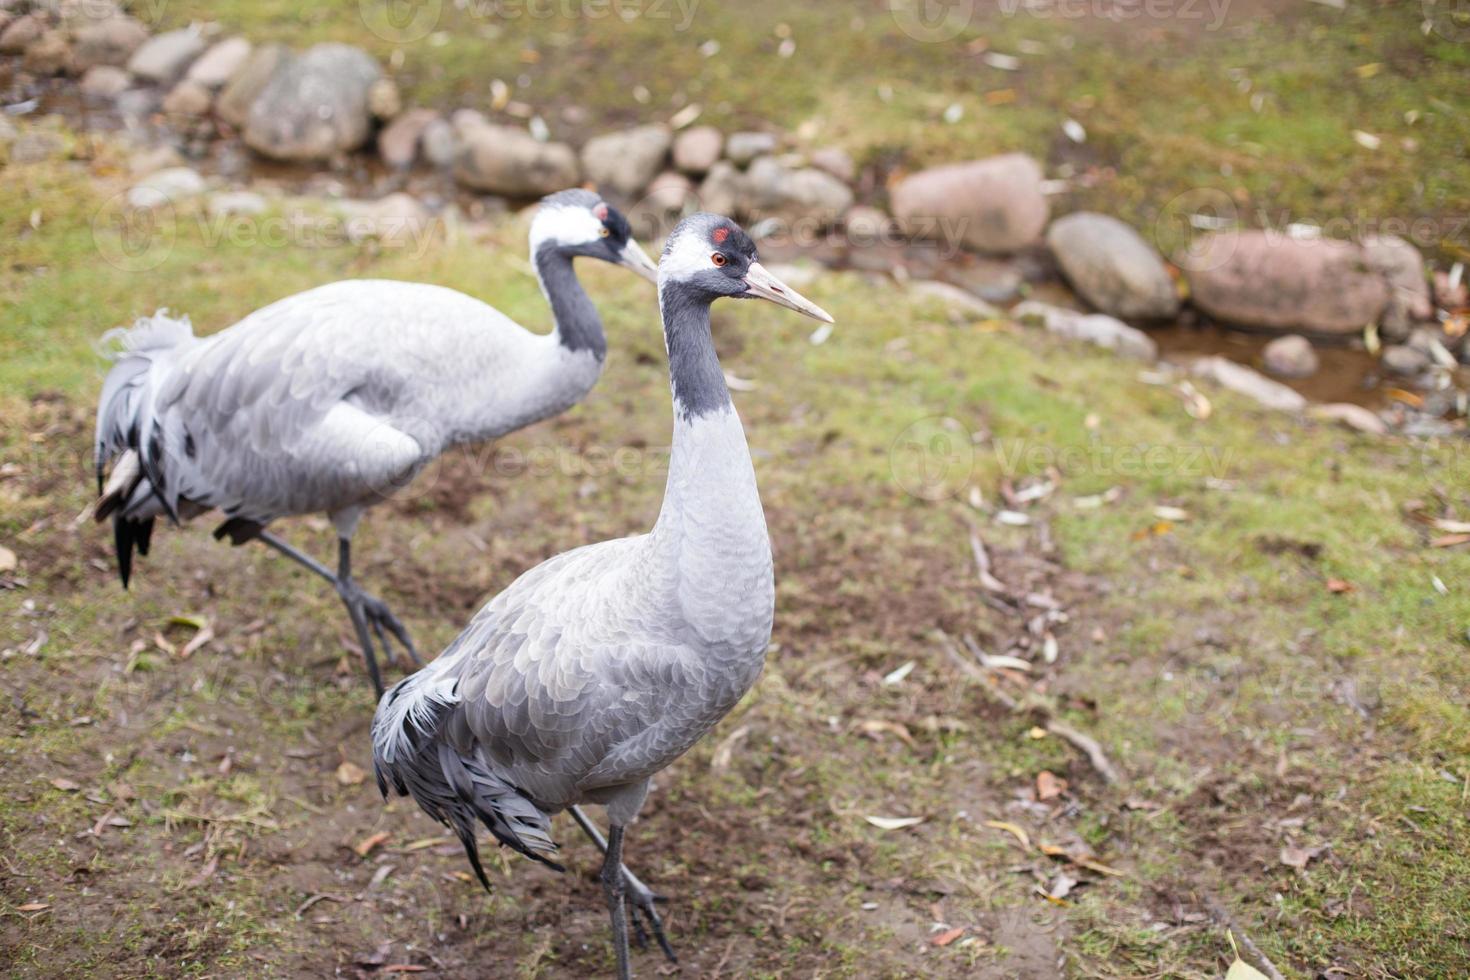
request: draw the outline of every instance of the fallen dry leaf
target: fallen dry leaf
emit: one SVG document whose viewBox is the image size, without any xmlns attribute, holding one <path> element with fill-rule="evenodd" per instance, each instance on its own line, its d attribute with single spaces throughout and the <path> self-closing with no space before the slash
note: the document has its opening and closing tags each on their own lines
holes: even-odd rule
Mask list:
<svg viewBox="0 0 1470 980">
<path fill-rule="evenodd" d="M 336 769 L 336 778 L 339 783 L 345 786 L 361 784 L 366 778 L 366 772 L 360 767 L 350 761 L 343 761 Z"/>
<path fill-rule="evenodd" d="M 212 640 L 215 636 L 214 629 L 207 623 L 198 630 L 192 639 L 180 649 L 178 655 L 180 659 L 187 659 Z"/>
<path fill-rule="evenodd" d="M 931 943 L 936 946 L 942 947 L 947 946 L 961 937 L 967 931 L 967 927 L 960 926 L 949 929 L 936 935 L 931 939 Z"/>
<path fill-rule="evenodd" d="M 1059 777 L 1048 771 L 1043 770 L 1036 776 L 1036 795 L 1038 800 L 1043 802 L 1051 800 L 1060 796 L 1067 790 L 1068 784 L 1066 780 Z"/>
<path fill-rule="evenodd" d="M 1440 536 L 1435 538 L 1430 541 L 1430 546 L 1434 548 L 1444 548 L 1455 547 L 1466 543 L 1470 543 L 1470 533 L 1457 533 Z"/>
<path fill-rule="evenodd" d="M 1237 958 L 1232 964 L 1225 976 L 1225 980 L 1268 980 L 1265 974 L 1241 960 Z"/>
<path fill-rule="evenodd" d="M 886 817 L 869 815 L 864 818 L 870 824 L 882 830 L 889 831 L 903 829 L 918 825 L 924 821 L 925 817 Z"/>
<path fill-rule="evenodd" d="M 45 910 L 51 907 L 49 903 L 37 902 L 33 902 L 17 906 L 17 911 L 24 912 L 35 912 Z"/>
<path fill-rule="evenodd" d="M 428 968 L 424 966 L 412 964 L 390 964 L 382 968 L 382 972 L 387 973 L 411 973 L 426 972 Z"/>
<path fill-rule="evenodd" d="M 1067 897 L 1080 881 L 1065 873 L 1059 873 L 1053 880 L 1047 890 L 1048 896 L 1054 899 L 1063 899 Z"/>
<path fill-rule="evenodd" d="M 1032 846 L 1029 836 L 1025 830 L 1013 823 L 1002 821 L 984 821 L 984 826 L 994 829 L 1001 830 L 1011 834 L 1019 841 L 1023 849 L 1029 851 Z"/>
<path fill-rule="evenodd" d="M 390 839 L 391 833 L 387 831 L 379 831 L 365 838 L 352 848 L 359 857 L 365 858 L 375 849 Z"/>
<path fill-rule="evenodd" d="M 17 568 L 18 560 L 15 552 L 5 546 L 0 546 L 0 573 L 4 573 L 13 571 Z"/>
<path fill-rule="evenodd" d="M 859 730 L 865 734 L 875 737 L 884 733 L 891 734 L 911 748 L 917 748 L 916 743 L 908 729 L 903 724 L 881 719 L 868 719 L 859 723 Z"/>
<path fill-rule="evenodd" d="M 1326 844 L 1309 848 L 1305 848 L 1291 844 L 1282 847 L 1279 855 L 1281 863 L 1300 870 L 1305 869 L 1310 862 L 1327 850 L 1331 846 Z"/>
<path fill-rule="evenodd" d="M 1336 578 L 1329 578 L 1326 583 L 1328 590 L 1335 594 L 1346 594 L 1355 591 L 1355 586 L 1351 583 L 1345 580 Z"/>
<path fill-rule="evenodd" d="M 56 789 L 65 792 L 72 792 L 77 791 L 81 788 L 80 785 L 73 781 L 64 777 L 58 777 L 50 780 L 50 785 Z"/>
</svg>

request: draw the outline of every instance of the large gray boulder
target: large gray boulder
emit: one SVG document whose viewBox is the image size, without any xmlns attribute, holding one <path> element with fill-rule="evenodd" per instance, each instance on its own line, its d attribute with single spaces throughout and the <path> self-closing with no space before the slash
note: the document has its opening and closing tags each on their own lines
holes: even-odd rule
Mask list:
<svg viewBox="0 0 1470 980">
<path fill-rule="evenodd" d="M 266 86 L 285 62 L 292 57 L 288 48 L 280 44 L 268 44 L 255 49 L 225 85 L 216 101 L 215 113 L 219 118 L 238 129 L 245 127 L 252 106 Z"/>
<path fill-rule="evenodd" d="M 129 59 L 127 67 L 132 74 L 147 81 L 162 85 L 170 85 L 179 79 L 188 67 L 206 49 L 206 43 L 198 31 L 192 27 L 167 32 L 154 36 L 138 46 Z"/>
<path fill-rule="evenodd" d="M 251 42 L 241 37 L 232 37 L 216 43 L 191 65 L 186 75 L 187 80 L 213 90 L 220 89 L 230 82 L 249 60 L 253 50 Z"/>
<path fill-rule="evenodd" d="M 1158 352 L 1156 343 L 1143 332 L 1110 316 L 1102 314 L 1086 314 L 1038 301 L 1031 300 L 1019 304 L 1010 311 L 1011 318 L 1019 322 L 1036 322 L 1050 333 L 1091 344 L 1131 358 L 1147 361 L 1157 360 Z"/>
<path fill-rule="evenodd" d="M 1047 233 L 1047 242 L 1065 276 L 1080 296 L 1101 312 L 1123 318 L 1166 319 L 1177 315 L 1180 303 L 1173 282 L 1161 257 L 1132 227 L 1111 216 L 1089 212 L 1078 212 L 1053 221 Z"/>
<path fill-rule="evenodd" d="M 1222 386 L 1252 399 L 1270 409 L 1289 412 L 1299 412 L 1306 408 L 1308 403 L 1302 395 L 1285 385 L 1265 377 L 1251 368 L 1236 363 L 1220 356 L 1209 356 L 1198 359 L 1190 368 L 1195 375 L 1209 379 Z"/>
<path fill-rule="evenodd" d="M 1428 321 L 1434 313 L 1423 257 L 1414 245 L 1397 236 L 1374 236 L 1363 241 L 1363 249 L 1368 265 L 1384 278 L 1389 287 L 1389 300 L 1382 317 L 1383 334 L 1393 339 L 1400 339 L 1407 336 L 1414 321 Z"/>
<path fill-rule="evenodd" d="M 663 169 L 673 141 L 672 133 L 667 126 L 655 124 L 594 137 L 584 145 L 581 156 L 583 173 L 602 190 L 629 199 L 637 197 Z"/>
<path fill-rule="evenodd" d="M 766 156 L 754 161 L 740 183 L 742 188 L 739 212 L 752 220 L 772 217 L 791 224 L 815 224 L 823 228 L 836 225 L 854 200 L 852 191 L 845 183 L 828 173 L 814 168 L 788 169 L 777 158 Z"/>
<path fill-rule="evenodd" d="M 1371 267 L 1362 247 L 1351 243 L 1325 239 L 1298 239 L 1272 233 L 1248 230 L 1214 233 L 1195 243 L 1177 263 L 1185 269 L 1194 303 L 1209 315 L 1223 321 L 1253 327 L 1343 335 L 1357 333 L 1378 321 L 1390 298 L 1386 280 Z"/>
<path fill-rule="evenodd" d="M 677 169 L 687 174 L 699 176 L 707 173 L 720 158 L 724 147 L 724 137 L 720 130 L 712 126 L 697 126 L 680 133 L 673 143 L 673 163 Z"/>
<path fill-rule="evenodd" d="M 892 213 L 910 235 L 963 243 L 984 252 L 1009 253 L 1035 244 L 1046 225 L 1050 209 L 1042 187 L 1043 174 L 1040 165 L 1028 155 L 1013 153 L 981 160 L 923 170 L 902 180 L 891 193 Z"/>
<path fill-rule="evenodd" d="M 369 108 L 369 91 L 383 73 L 376 60 L 361 49 L 339 43 L 325 43 L 314 46 L 298 58 L 285 59 L 251 105 L 244 132 L 245 142 L 254 150 L 273 159 L 293 161 L 323 160 L 362 147 L 371 133 L 372 120 Z"/>
<path fill-rule="evenodd" d="M 88 21 L 77 27 L 73 36 L 74 46 L 73 59 L 79 73 L 98 66 L 122 67 L 126 65 L 131 57 L 149 36 L 145 27 L 132 17 L 122 15 L 100 20 Z"/>
<path fill-rule="evenodd" d="M 570 146 L 560 143 L 541 143 L 524 130 L 490 123 L 466 113 L 457 113 L 455 120 L 458 148 L 454 163 L 454 176 L 458 182 L 471 189 L 519 198 L 537 197 L 577 185 L 580 181 L 576 155 Z"/>
</svg>

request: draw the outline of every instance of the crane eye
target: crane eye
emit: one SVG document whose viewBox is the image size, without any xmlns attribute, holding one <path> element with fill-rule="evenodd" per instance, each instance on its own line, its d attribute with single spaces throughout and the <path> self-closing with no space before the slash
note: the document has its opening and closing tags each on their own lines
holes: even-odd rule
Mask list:
<svg viewBox="0 0 1470 980">
<path fill-rule="evenodd" d="M 602 226 L 599 230 L 600 237 L 605 238 L 610 237 L 611 233 L 610 229 L 606 226 Z"/>
<path fill-rule="evenodd" d="M 724 254 L 717 252 L 711 255 L 711 260 L 715 266 L 722 267 L 726 265 L 728 260 Z"/>
</svg>

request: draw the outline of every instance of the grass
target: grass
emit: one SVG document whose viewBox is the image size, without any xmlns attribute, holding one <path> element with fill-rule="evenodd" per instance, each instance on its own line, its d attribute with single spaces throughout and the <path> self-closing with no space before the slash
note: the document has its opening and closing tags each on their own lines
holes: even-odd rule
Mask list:
<svg viewBox="0 0 1470 980">
<path fill-rule="evenodd" d="M 1209 420 L 1190 419 L 1171 386 L 1144 383 L 1134 365 L 1012 326 L 960 323 L 888 282 L 827 273 L 806 291 L 840 323 L 827 344 L 809 344 L 810 325 L 749 303 L 719 311 L 715 327 L 727 368 L 759 385 L 740 396 L 778 554 L 778 644 L 757 691 L 662 782 L 629 850 L 642 875 L 675 896 L 676 934 L 692 970 L 754 976 L 1020 975 L 1062 956 L 1069 976 L 1219 975 L 1229 948 L 1203 903 L 1215 897 L 1277 962 L 1305 975 L 1337 966 L 1361 977 L 1454 976 L 1470 971 L 1470 944 L 1456 911 L 1470 906 L 1470 862 L 1463 849 L 1470 737 L 1464 662 L 1470 559 L 1461 548 L 1432 548 L 1416 513 L 1465 519 L 1470 470 L 1460 444 L 1362 437 L 1256 409 L 1220 392 Z M 156 268 L 113 264 L 105 202 L 121 185 L 119 150 L 101 142 L 87 159 L 6 170 L 27 193 L 1 200 L 0 335 L 0 542 L 19 555 L 21 587 L 0 592 L 6 646 L 0 668 L 0 948 L 18 975 L 308 974 L 367 958 L 386 940 L 394 958 L 456 974 L 511 960 L 523 976 L 581 976 L 610 966 L 589 853 L 568 839 L 574 873 L 562 880 L 501 860 L 494 897 L 473 890 L 452 841 L 407 849 L 438 830 L 403 801 L 381 805 L 371 784 L 340 784 L 339 762 L 366 763 L 367 704 L 333 596 L 268 554 L 165 528 L 127 595 L 116 589 L 104 532 L 75 518 L 89 501 L 89 413 L 104 367 L 91 347 L 103 330 L 167 304 L 209 333 L 271 300 L 316 283 L 361 275 L 431 280 L 483 297 L 530 325 L 547 320 L 513 222 L 424 241 L 420 248 L 215 242 L 185 208 Z M 455 456 L 425 476 L 417 496 L 374 514 L 362 535 L 363 576 L 405 607 L 423 648 L 442 647 L 486 596 L 549 553 L 645 527 L 657 511 L 668 422 L 666 371 L 647 284 L 596 266 L 583 272 L 604 313 L 614 351 L 607 376 L 585 405 L 502 446 L 560 461 L 535 476 L 497 471 L 485 453 Z M 979 596 L 967 538 L 978 525 L 1007 583 L 1055 593 L 1066 608 L 1057 663 L 1032 692 L 1099 739 L 1131 777 L 1122 789 L 1104 787 L 1079 755 L 964 681 L 931 639 L 936 626 L 1001 653 L 1022 632 Z M 1034 894 L 1061 866 L 983 822 L 1016 822 L 1040 842 L 1083 842 L 1125 877 L 1092 881 L 1056 908 Z M 1021 529 L 993 522 L 1003 485 L 1049 475 L 1061 484 Z M 153 638 L 177 612 L 207 615 L 219 637 L 185 662 L 158 649 Z M 1054 813 L 1018 801 L 1044 769 L 1070 781 L 1068 806 Z M 984 942 L 935 948 L 929 926 L 941 918 Z M 922 814 L 920 827 L 885 835 L 863 816 Z M 1331 846 L 1300 871 L 1279 862 L 1285 845 Z M 631 469 L 599 465 L 595 450 L 644 447 Z M 303 547 L 321 548 L 324 528 L 302 520 L 288 530 Z M 392 841 L 364 859 L 350 848 L 382 828 Z M 911 457 L 914 433 L 960 437 Z M 906 490 L 921 475 L 943 491 L 930 500 Z M 720 745 L 743 730 L 729 765 L 715 765 Z M 881 678 L 910 659 L 915 670 L 899 685 Z"/>
<path fill-rule="evenodd" d="M 612 5 L 637 17 L 600 16 L 607 4 L 425 4 L 412 8 L 439 12 L 432 31 L 384 29 L 377 4 L 347 0 L 303 6 L 276 0 L 175 0 L 162 9 L 167 25 L 210 20 L 253 37 L 297 44 L 330 39 L 365 45 L 386 61 L 402 61 L 398 74 L 415 100 L 440 107 L 490 107 L 492 79 L 503 80 L 563 138 L 580 139 L 589 128 L 665 118 L 692 102 L 703 107 L 702 120 L 728 129 L 772 125 L 796 134 L 803 147 L 837 144 L 884 172 L 1020 149 L 1044 161 L 1052 173 L 1085 177 L 1055 205 L 1059 211 L 1092 208 L 1122 215 L 1171 252 L 1184 243 L 1183 216 L 1200 207 L 1230 211 L 1247 224 L 1280 230 L 1293 221 L 1322 223 L 1336 237 L 1395 232 L 1445 259 L 1470 257 L 1470 171 L 1465 148 L 1470 99 L 1460 81 L 1470 60 L 1470 25 L 1417 2 L 1297 6 L 1289 11 L 1187 3 L 1164 7 L 1167 16 L 1112 23 L 1065 14 L 1086 5 L 1018 10 L 1017 4 L 981 5 L 951 38 L 928 43 L 910 12 L 967 8 L 874 0 L 793 5 L 767 0 L 730 4 L 677 0 Z M 1088 142 L 1075 146 L 1060 134 L 1067 118 L 1084 124 Z M 994 52 L 1022 58 L 1019 72 L 994 67 L 985 59 Z M 1355 130 L 1381 139 L 1375 151 L 1357 145 Z M 964 112 L 956 124 L 943 121 L 952 106 Z M 787 39 L 797 45 L 791 58 L 780 55 Z"/>
</svg>

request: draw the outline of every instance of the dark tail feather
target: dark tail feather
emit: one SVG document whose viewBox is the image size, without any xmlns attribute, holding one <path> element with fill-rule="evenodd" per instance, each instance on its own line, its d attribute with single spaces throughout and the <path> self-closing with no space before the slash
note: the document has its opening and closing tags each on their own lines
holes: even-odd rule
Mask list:
<svg viewBox="0 0 1470 980">
<path fill-rule="evenodd" d="M 129 587 L 133 551 L 136 538 L 136 526 L 119 515 L 113 518 L 115 549 L 121 583 L 125 590 Z"/>
<path fill-rule="evenodd" d="M 138 554 L 142 556 L 148 555 L 155 521 L 152 517 L 137 524 L 135 534 L 135 544 Z"/>
</svg>

